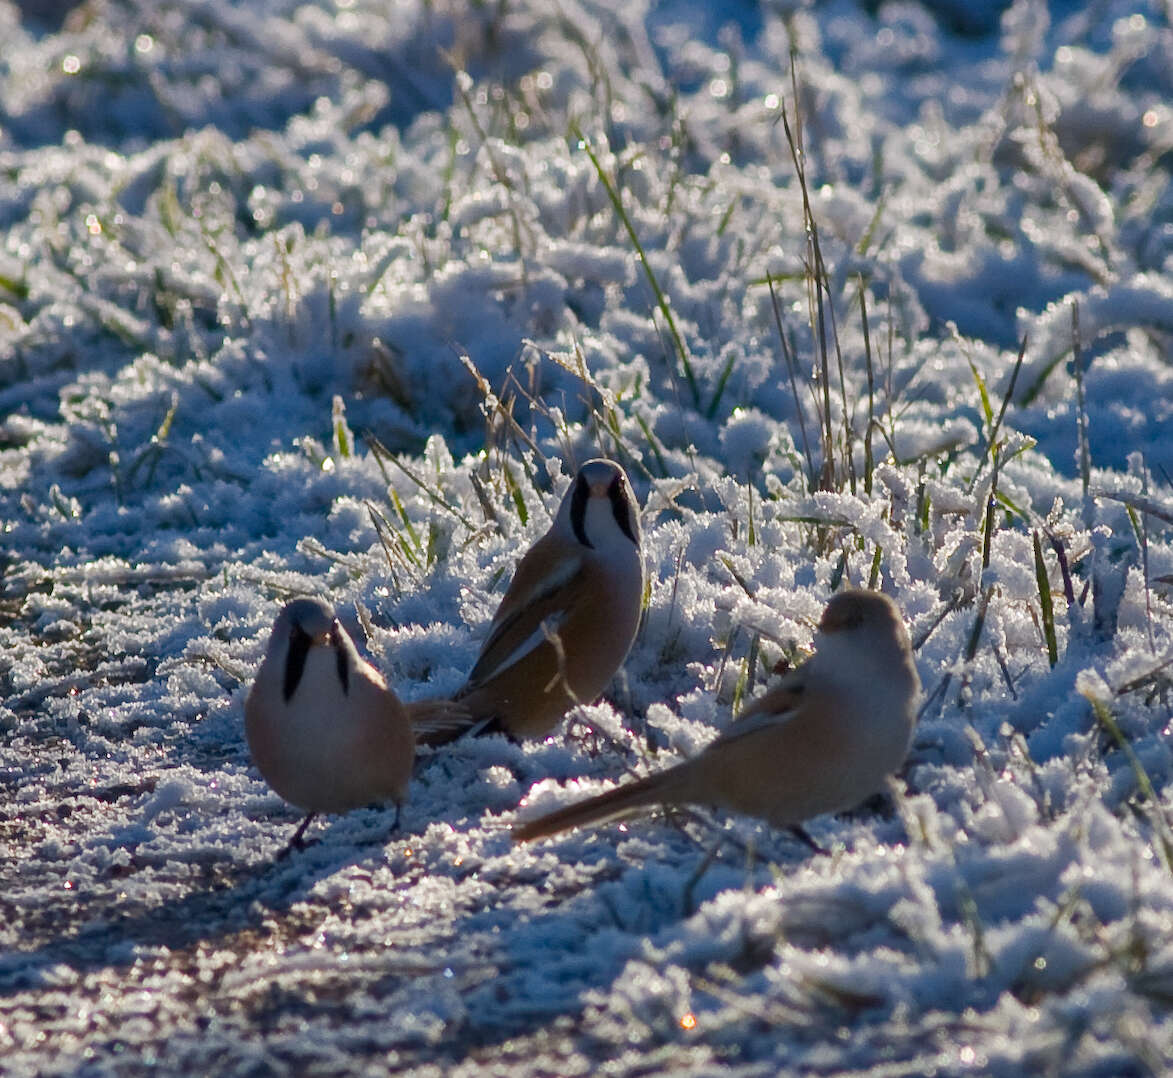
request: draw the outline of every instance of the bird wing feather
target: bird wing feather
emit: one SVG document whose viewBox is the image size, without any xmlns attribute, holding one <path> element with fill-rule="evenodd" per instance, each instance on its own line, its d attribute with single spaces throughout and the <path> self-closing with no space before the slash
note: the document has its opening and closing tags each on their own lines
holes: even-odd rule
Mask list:
<svg viewBox="0 0 1173 1078">
<path fill-rule="evenodd" d="M 542 622 L 550 618 L 555 629 L 572 608 L 581 581 L 583 562 L 579 556 L 551 560 L 543 549 L 544 540 L 540 540 L 522 560 L 495 616 L 488 635 L 465 685 L 466 692 L 475 689 L 517 662 L 546 639 L 541 629 Z"/>
<path fill-rule="evenodd" d="M 802 700 L 805 685 L 799 669 L 786 677 L 778 686 L 752 701 L 730 724 L 718 738 L 716 742 L 727 742 L 747 736 L 768 727 L 775 728 L 792 720 Z"/>
</svg>

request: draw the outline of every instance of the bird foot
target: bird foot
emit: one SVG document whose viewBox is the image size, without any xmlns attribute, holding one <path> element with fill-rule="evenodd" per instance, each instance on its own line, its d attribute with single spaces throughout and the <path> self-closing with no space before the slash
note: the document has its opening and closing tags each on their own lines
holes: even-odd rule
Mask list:
<svg viewBox="0 0 1173 1078">
<path fill-rule="evenodd" d="M 304 835 L 309 824 L 317 813 L 309 813 L 301 822 L 288 843 L 278 855 L 276 860 L 282 860 L 291 855 L 293 851 L 301 851 L 314 844 L 317 840 L 305 840 Z"/>
</svg>

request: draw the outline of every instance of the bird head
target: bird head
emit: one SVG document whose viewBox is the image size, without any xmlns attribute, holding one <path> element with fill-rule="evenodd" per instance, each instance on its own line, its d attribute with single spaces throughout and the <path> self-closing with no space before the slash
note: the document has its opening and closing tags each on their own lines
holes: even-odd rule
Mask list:
<svg viewBox="0 0 1173 1078">
<path fill-rule="evenodd" d="M 559 508 L 556 524 L 569 529 L 575 540 L 584 547 L 594 550 L 630 543 L 638 548 L 640 544 L 639 510 L 624 470 L 614 461 L 598 458 L 585 462 L 578 471 Z"/>
</svg>

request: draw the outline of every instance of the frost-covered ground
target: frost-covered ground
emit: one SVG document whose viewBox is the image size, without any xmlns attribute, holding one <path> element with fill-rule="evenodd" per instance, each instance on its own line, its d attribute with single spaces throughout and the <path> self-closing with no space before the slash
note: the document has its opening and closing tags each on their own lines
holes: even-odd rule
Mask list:
<svg viewBox="0 0 1173 1078">
<path fill-rule="evenodd" d="M 0 1072 L 16 1075 L 577 1074 L 1158 1075 L 1173 1065 L 1173 768 L 1169 740 L 1173 637 L 1173 38 L 1168 1 L 992 5 L 543 0 L 89 3 L 0 5 L 0 559 L 0 779 Z M 421 756 L 399 832 L 383 807 L 320 822 L 309 850 L 275 861 L 297 818 L 249 767 L 241 704 L 277 607 L 293 594 L 325 594 L 405 698 L 459 686 L 521 550 L 541 533 L 576 461 L 599 450 L 624 462 L 642 499 L 651 588 L 642 632 L 605 701 L 578 711 L 543 745 L 483 739 Z M 843 582 L 878 584 L 902 605 L 918 649 L 926 706 L 897 796 L 810 826 L 825 855 L 744 818 L 660 816 L 513 849 L 506 830 L 522 798 L 548 806 L 576 795 L 563 784 L 655 769 L 701 747 L 782 660 L 800 658 L 826 596 Z"/>
</svg>

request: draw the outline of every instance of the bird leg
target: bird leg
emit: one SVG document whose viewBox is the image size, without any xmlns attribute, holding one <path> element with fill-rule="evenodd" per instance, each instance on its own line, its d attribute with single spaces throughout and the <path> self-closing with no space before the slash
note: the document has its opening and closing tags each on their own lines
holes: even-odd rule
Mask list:
<svg viewBox="0 0 1173 1078">
<path fill-rule="evenodd" d="M 303 837 L 309 824 L 316 816 L 317 812 L 310 812 L 303 819 L 287 845 L 278 856 L 279 860 L 288 856 L 295 850 L 304 850 L 308 844 Z"/>
</svg>

